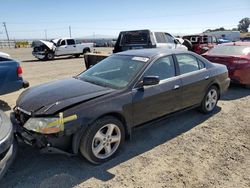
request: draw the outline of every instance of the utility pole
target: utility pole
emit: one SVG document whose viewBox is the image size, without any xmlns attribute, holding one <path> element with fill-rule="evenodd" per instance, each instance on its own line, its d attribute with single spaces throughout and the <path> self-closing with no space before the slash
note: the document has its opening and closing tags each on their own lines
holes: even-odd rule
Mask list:
<svg viewBox="0 0 250 188">
<path fill-rule="evenodd" d="M 45 38 L 47 41 L 47 30 L 45 28 Z"/>
<path fill-rule="evenodd" d="M 3 22 L 3 26 L 4 26 L 7 38 L 8 42 L 8 45 L 10 49 L 10 44 L 8 32 L 6 25 L 6 22 Z"/>
<path fill-rule="evenodd" d="M 69 26 L 69 30 L 70 38 L 72 38 L 71 33 L 71 26 Z"/>
</svg>

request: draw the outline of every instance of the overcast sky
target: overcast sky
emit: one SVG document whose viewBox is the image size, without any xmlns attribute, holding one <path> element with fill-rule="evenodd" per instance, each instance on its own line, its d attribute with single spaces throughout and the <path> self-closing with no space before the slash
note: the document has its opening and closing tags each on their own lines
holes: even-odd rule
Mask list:
<svg viewBox="0 0 250 188">
<path fill-rule="evenodd" d="M 209 28 L 217 28 L 222 26 L 230 29 L 237 26 L 239 20 L 245 17 L 250 17 L 250 0 L 211 0 L 207 1 L 195 0 L 184 1 L 178 0 L 171 1 L 163 0 L 126 0 L 122 1 L 116 0 L 85 0 L 73 0 L 69 1 L 63 0 L 44 0 L 40 1 L 30 0 L 1 0 L 0 23 L 0 39 L 6 39 L 5 31 L 2 22 L 6 22 L 7 27 L 11 39 L 31 38 L 44 39 L 47 32 L 47 38 L 65 37 L 69 37 L 69 26 L 71 26 L 72 34 L 74 38 L 89 36 L 97 37 L 100 35 L 112 36 L 116 37 L 121 30 L 144 29 L 150 29 L 160 31 L 166 31 L 174 34 L 181 33 L 199 33 Z"/>
</svg>

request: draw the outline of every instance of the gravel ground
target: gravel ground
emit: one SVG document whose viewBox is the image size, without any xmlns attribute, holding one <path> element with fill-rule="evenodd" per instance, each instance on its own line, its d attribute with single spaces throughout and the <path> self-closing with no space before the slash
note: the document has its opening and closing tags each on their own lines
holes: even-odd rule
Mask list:
<svg viewBox="0 0 250 188">
<path fill-rule="evenodd" d="M 40 154 L 37 149 L 21 144 L 18 151 L 17 159 L 1 183 L 0 187 L 23 187 L 28 188 L 39 187 L 43 188 L 50 187 L 163 187 L 224 187 L 233 188 L 250 187 L 250 90 L 239 86 L 231 86 L 226 94 L 222 97 L 214 114 L 208 115 L 204 115 L 194 110 L 189 111 L 149 125 L 144 126 L 134 130 L 131 141 L 127 141 L 119 155 L 114 159 L 102 165 L 96 166 L 92 165 L 78 157 L 68 157 L 61 155 L 50 155 Z M 83 62 L 83 58 L 57 58 L 56 60 L 47 62 L 36 61 L 31 55 L 31 49 L 13 49 L 11 50 L 1 50 L 10 54 L 15 58 L 21 60 L 24 72 L 23 76 L 30 82 L 32 86 L 53 80 L 65 78 L 76 75 L 85 69 Z M 10 94 L 0 96 L 0 108 L 9 113 L 21 91 Z M 97 49 L 101 51 L 109 52 L 113 49 Z"/>
</svg>

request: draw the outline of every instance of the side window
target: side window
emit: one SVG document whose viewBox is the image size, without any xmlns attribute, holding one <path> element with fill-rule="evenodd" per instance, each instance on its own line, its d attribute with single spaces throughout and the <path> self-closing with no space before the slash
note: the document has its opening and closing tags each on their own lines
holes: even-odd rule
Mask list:
<svg viewBox="0 0 250 188">
<path fill-rule="evenodd" d="M 212 37 L 210 36 L 208 36 L 208 43 L 212 43 Z"/>
<path fill-rule="evenodd" d="M 61 41 L 61 46 L 64 45 L 66 45 L 66 41 L 64 40 Z"/>
<path fill-rule="evenodd" d="M 0 62 L 3 61 L 12 61 L 10 59 L 2 57 L 0 57 Z"/>
<path fill-rule="evenodd" d="M 144 76 L 159 76 L 160 80 L 163 80 L 172 77 L 176 76 L 175 75 L 175 67 L 174 62 L 172 56 L 168 56 L 159 59 L 153 63 L 149 69 L 145 72 Z"/>
<path fill-rule="evenodd" d="M 213 35 L 212 39 L 213 43 L 217 43 L 217 41 L 215 37 Z"/>
<path fill-rule="evenodd" d="M 75 41 L 72 39 L 68 39 L 67 42 L 68 45 L 75 45 Z"/>
<path fill-rule="evenodd" d="M 188 54 L 177 54 L 176 57 L 179 65 L 180 73 L 181 74 L 183 74 L 195 71 L 200 69 L 199 66 L 199 64 L 196 58 L 196 57 L 193 56 Z"/>
<path fill-rule="evenodd" d="M 165 34 L 161 32 L 155 32 L 155 35 L 157 43 L 167 43 L 167 38 Z"/>
<path fill-rule="evenodd" d="M 165 33 L 167 40 L 168 43 L 174 43 L 174 38 L 170 35 L 167 33 Z"/>
</svg>

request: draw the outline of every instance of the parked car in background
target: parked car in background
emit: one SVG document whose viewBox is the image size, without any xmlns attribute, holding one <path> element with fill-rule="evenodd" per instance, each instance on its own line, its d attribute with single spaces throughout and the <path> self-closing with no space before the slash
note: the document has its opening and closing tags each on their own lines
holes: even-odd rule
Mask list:
<svg viewBox="0 0 250 188">
<path fill-rule="evenodd" d="M 187 47 L 183 45 L 170 34 L 166 32 L 155 32 L 148 30 L 136 30 L 132 31 L 121 31 L 119 35 L 113 51 L 115 53 L 119 52 L 133 49 L 154 48 L 178 49 L 187 50 Z"/>
<path fill-rule="evenodd" d="M 148 30 L 135 30 L 133 31 L 121 31 L 115 44 L 114 48 L 113 53 L 116 53 L 128 50 L 138 49 L 153 48 L 178 49 L 185 50 L 189 48 L 182 44 L 181 44 L 180 40 L 176 39 L 175 37 L 168 33 L 164 32 L 155 32 Z M 97 54 L 91 53 L 93 54 L 86 54 L 84 57 L 85 66 L 87 69 L 94 65 L 98 63 L 102 60 L 111 55 L 109 54 Z"/>
<path fill-rule="evenodd" d="M 219 45 L 213 48 L 204 54 L 203 55 L 205 58 L 212 62 L 214 62 L 226 65 L 228 69 L 229 73 L 229 77 L 230 77 L 232 82 L 247 85 L 245 86 L 250 87 L 250 42 L 234 42 L 232 43 L 228 43 Z"/>
<path fill-rule="evenodd" d="M 34 48 L 32 53 L 37 59 L 42 60 L 52 60 L 56 56 L 75 55 L 73 56 L 78 57 L 82 54 L 84 54 L 92 51 L 93 47 L 93 43 L 83 43 L 77 44 L 75 40 L 70 38 L 63 38 L 59 39 L 54 39 L 50 41 L 42 41 L 44 40 L 35 41 L 33 42 L 33 46 Z"/>
<path fill-rule="evenodd" d="M 13 92 L 23 88 L 27 88 L 29 85 L 29 83 L 28 82 L 23 80 L 22 75 L 22 69 L 19 63 L 16 61 L 10 58 L 10 57 L 8 54 L 0 52 L 0 95 L 1 95 Z"/>
<path fill-rule="evenodd" d="M 198 54 L 202 54 L 204 53 L 215 46 L 219 43 L 218 39 L 214 36 L 202 34 L 197 34 L 199 35 L 188 35 L 181 37 L 184 39 L 185 39 L 189 40 L 192 44 L 192 51 Z"/>
<path fill-rule="evenodd" d="M 45 151 L 58 151 L 62 150 L 76 154 L 80 151 L 81 155 L 91 162 L 97 164 L 102 163 L 114 157 L 126 138 L 130 137 L 132 128 L 148 122 L 185 109 L 198 107 L 204 113 L 211 113 L 215 108 L 218 100 L 223 92 L 227 90 L 230 81 L 226 66 L 212 63 L 197 54 L 184 50 L 156 48 L 152 49 L 130 50 L 112 55 L 74 78 L 65 79 L 60 81 L 56 81 L 31 88 L 23 92 L 19 97 L 16 103 L 12 117 L 13 124 L 17 126 L 17 136 L 22 138 L 25 142 L 38 147 Z"/>
<path fill-rule="evenodd" d="M 4 175 L 12 162 L 15 156 L 16 150 L 17 150 L 16 143 L 14 140 L 13 128 L 11 123 L 9 119 L 4 113 L 4 112 L 0 110 L 0 180 Z"/>
</svg>

